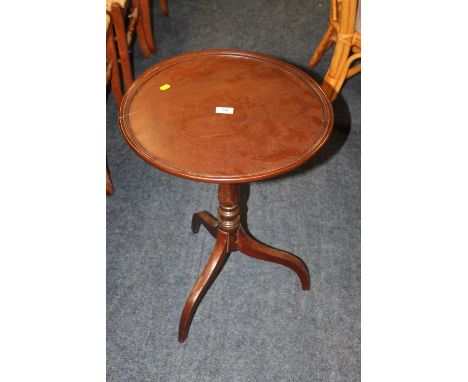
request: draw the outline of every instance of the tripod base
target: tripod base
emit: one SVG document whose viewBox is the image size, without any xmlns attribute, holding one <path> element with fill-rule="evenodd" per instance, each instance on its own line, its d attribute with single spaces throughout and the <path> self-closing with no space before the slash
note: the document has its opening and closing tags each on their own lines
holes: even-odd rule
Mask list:
<svg viewBox="0 0 468 382">
<path fill-rule="evenodd" d="M 294 271 L 299 278 L 303 290 L 310 290 L 310 278 L 308 270 L 304 262 L 298 257 L 290 253 L 269 247 L 259 242 L 245 232 L 240 222 L 239 185 L 231 184 L 219 185 L 219 198 L 218 219 L 214 218 L 211 214 L 206 211 L 195 213 L 192 219 L 192 233 L 197 233 L 202 224 L 216 240 L 215 246 L 207 263 L 186 301 L 181 317 L 179 327 L 179 342 L 184 342 L 187 337 L 193 316 L 204 295 L 216 278 L 221 268 L 227 260 L 229 253 L 238 251 L 250 257 L 283 265 Z"/>
</svg>

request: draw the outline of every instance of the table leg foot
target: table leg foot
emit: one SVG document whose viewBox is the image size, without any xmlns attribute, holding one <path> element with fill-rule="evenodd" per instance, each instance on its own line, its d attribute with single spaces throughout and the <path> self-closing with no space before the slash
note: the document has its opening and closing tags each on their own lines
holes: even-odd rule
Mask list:
<svg viewBox="0 0 468 382">
<path fill-rule="evenodd" d="M 259 242 L 250 236 L 240 227 L 238 231 L 238 238 L 237 242 L 238 250 L 247 256 L 266 261 L 281 264 L 293 270 L 299 277 L 303 290 L 310 290 L 310 276 L 306 265 L 300 258 L 290 253 L 269 247 Z"/>
<path fill-rule="evenodd" d="M 217 235 L 217 241 L 209 259 L 203 271 L 199 277 L 185 303 L 182 313 L 179 325 L 179 332 L 178 339 L 181 343 L 185 341 L 187 337 L 193 316 L 198 306 L 204 295 L 217 276 L 228 257 L 227 245 L 228 243 L 228 235 L 220 231 Z"/>
<path fill-rule="evenodd" d="M 191 229 L 194 234 L 199 232 L 200 225 L 203 225 L 214 238 L 217 238 L 218 226 L 217 219 L 212 216 L 209 212 L 205 211 L 201 211 L 194 214 L 193 213 Z"/>
</svg>

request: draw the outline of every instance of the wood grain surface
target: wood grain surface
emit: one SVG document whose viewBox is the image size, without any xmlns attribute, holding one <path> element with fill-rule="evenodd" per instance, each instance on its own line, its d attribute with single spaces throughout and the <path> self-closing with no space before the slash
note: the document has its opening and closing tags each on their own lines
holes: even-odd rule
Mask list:
<svg viewBox="0 0 468 382">
<path fill-rule="evenodd" d="M 332 106 L 318 84 L 301 70 L 280 60 L 262 54 L 233 50 L 208 50 L 183 54 L 161 62 L 146 71 L 128 90 L 121 105 L 119 116 L 120 128 L 127 142 L 139 156 L 152 165 L 174 175 L 198 181 L 218 183 L 243 183 L 273 177 L 297 167 L 311 157 L 325 144 L 332 130 L 333 118 Z M 216 107 L 228 107 L 234 109 L 232 114 L 216 113 Z"/>
</svg>

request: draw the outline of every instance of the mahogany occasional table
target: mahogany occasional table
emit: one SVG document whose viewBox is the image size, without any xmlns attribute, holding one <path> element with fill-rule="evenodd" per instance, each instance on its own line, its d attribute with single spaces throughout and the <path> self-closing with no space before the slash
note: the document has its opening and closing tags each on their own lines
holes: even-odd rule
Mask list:
<svg viewBox="0 0 468 382">
<path fill-rule="evenodd" d="M 325 144 L 332 130 L 333 114 L 331 104 L 317 83 L 299 69 L 282 61 L 262 54 L 233 50 L 206 50 L 183 54 L 161 62 L 146 71 L 128 90 L 121 105 L 119 117 L 121 131 L 126 141 L 139 156 L 153 166 L 176 176 L 195 181 L 217 183 L 219 203 L 217 219 L 205 211 L 194 213 L 192 221 L 192 231 L 196 234 L 202 224 L 216 240 L 211 256 L 191 292 L 182 311 L 179 328 L 179 342 L 185 342 L 192 318 L 201 300 L 231 252 L 239 251 L 247 256 L 284 265 L 296 273 L 304 290 L 310 290 L 309 270 L 301 259 L 289 253 L 266 246 L 245 233 L 240 221 L 240 184 L 274 177 L 294 169 L 309 159 Z"/>
</svg>

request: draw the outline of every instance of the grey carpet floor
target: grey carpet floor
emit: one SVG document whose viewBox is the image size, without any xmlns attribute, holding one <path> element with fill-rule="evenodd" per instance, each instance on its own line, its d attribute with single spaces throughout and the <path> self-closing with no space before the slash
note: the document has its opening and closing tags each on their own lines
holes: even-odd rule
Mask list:
<svg viewBox="0 0 468 382">
<path fill-rule="evenodd" d="M 203 228 L 198 235 L 191 235 L 190 226 L 192 212 L 206 209 L 215 214 L 217 203 L 216 186 L 176 178 L 153 168 L 137 157 L 124 142 L 118 130 L 116 105 L 110 95 L 107 100 L 107 157 L 116 191 L 114 196 L 107 198 L 107 381 L 359 381 L 360 377 L 360 75 L 348 81 L 334 105 L 336 116 L 335 129 L 326 147 L 305 166 L 285 176 L 253 184 L 242 192 L 248 196 L 247 227 L 255 237 L 269 245 L 295 253 L 303 259 L 310 270 L 312 291 L 302 291 L 296 275 L 285 267 L 252 259 L 237 253 L 232 254 L 222 272 L 204 298 L 193 320 L 188 340 L 183 345 L 177 342 L 178 321 L 186 298 L 209 256 L 214 241 Z M 237 0 L 169 0 L 170 18 L 162 17 L 157 1 L 153 1 L 154 34 L 158 47 L 158 53 L 146 60 L 136 45 L 134 51 L 134 67 L 137 75 L 159 61 L 183 52 L 211 48 L 233 48 L 257 51 L 277 57 L 304 68 L 327 27 L 328 2 L 313 0 Z M 330 61 L 329 52 L 318 67 L 308 72 L 320 82 Z"/>
</svg>

